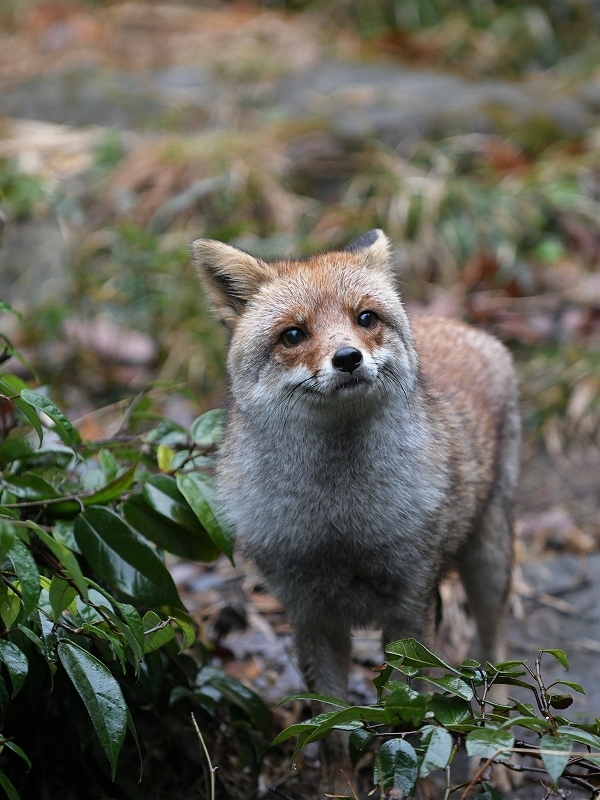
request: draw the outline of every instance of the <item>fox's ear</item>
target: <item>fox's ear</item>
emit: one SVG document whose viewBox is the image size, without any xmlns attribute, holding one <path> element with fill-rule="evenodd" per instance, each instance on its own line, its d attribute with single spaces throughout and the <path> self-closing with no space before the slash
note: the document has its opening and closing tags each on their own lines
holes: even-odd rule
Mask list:
<svg viewBox="0 0 600 800">
<path fill-rule="evenodd" d="M 389 269 L 390 263 L 390 244 L 388 238 L 381 229 L 374 229 L 362 235 L 362 236 L 346 248 L 347 251 L 363 257 L 368 266 L 385 270 Z"/>
<path fill-rule="evenodd" d="M 247 302 L 257 291 L 262 284 L 270 278 L 269 266 L 241 250 L 216 240 L 198 239 L 191 244 L 192 261 L 219 320 L 229 328 L 234 328 Z"/>
</svg>

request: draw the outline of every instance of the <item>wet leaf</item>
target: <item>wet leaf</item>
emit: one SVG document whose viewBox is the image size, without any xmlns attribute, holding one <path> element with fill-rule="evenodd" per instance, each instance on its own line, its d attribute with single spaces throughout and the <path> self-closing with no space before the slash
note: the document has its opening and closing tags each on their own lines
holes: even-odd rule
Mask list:
<svg viewBox="0 0 600 800">
<path fill-rule="evenodd" d="M 0 616 L 7 630 L 11 629 L 20 612 L 21 605 L 21 601 L 17 595 L 12 590 L 6 586 L 0 587 Z"/>
<path fill-rule="evenodd" d="M 204 529 L 178 488 L 175 478 L 165 475 L 158 475 L 149 479 L 144 485 L 143 494 L 144 498 L 154 512 L 193 533 L 204 534 Z"/>
<path fill-rule="evenodd" d="M 167 605 L 177 607 L 183 607 L 170 574 L 153 550 L 127 526 L 115 512 L 100 506 L 90 506 L 76 518 L 75 535 L 78 544 L 86 558 L 98 576 L 110 586 L 147 605 Z"/>
<path fill-rule="evenodd" d="M 400 684 L 393 690 L 389 696 L 385 698 L 385 713 L 386 719 L 391 725 L 398 720 L 406 722 L 411 722 L 417 726 L 423 721 L 427 708 L 427 703 L 431 699 L 431 695 L 421 694 L 413 690 L 405 684 Z"/>
<path fill-rule="evenodd" d="M 422 679 L 443 689 L 447 692 L 462 698 L 468 701 L 473 698 L 473 689 L 463 680 L 456 676 L 444 676 L 439 678 L 435 678 L 431 676 L 424 675 Z"/>
<path fill-rule="evenodd" d="M 13 643 L 7 640 L 0 639 L 0 659 L 6 666 L 10 676 L 13 688 L 12 697 L 15 697 L 22 687 L 26 679 L 28 672 L 28 660 L 24 653 Z"/>
<path fill-rule="evenodd" d="M 199 532 L 193 532 L 156 513 L 141 494 L 133 494 L 123 505 L 123 514 L 129 525 L 145 537 L 166 551 L 187 559 L 206 562 L 215 560 L 219 552 L 208 535 L 203 529 Z"/>
<path fill-rule="evenodd" d="M 101 744 L 110 762 L 113 781 L 116 773 L 118 755 L 123 743 L 127 726 L 127 707 L 120 686 L 104 664 L 84 649 L 73 643 L 61 642 L 57 648 L 59 658 L 66 672 L 85 705 L 89 714 Z"/>
<path fill-rule="evenodd" d="M 214 543 L 229 559 L 233 564 L 233 548 L 235 539 L 232 531 L 228 528 L 223 519 L 223 515 L 214 495 L 214 490 L 208 477 L 199 473 L 184 473 L 177 476 L 177 487 L 185 498 Z"/>
<path fill-rule="evenodd" d="M 417 767 L 418 763 L 417 755 L 411 744 L 401 738 L 386 741 L 380 748 L 376 760 L 374 770 L 374 782 L 382 786 L 386 789 L 400 789 L 407 795 L 411 795 L 416 784 L 418 771 Z"/>
<path fill-rule="evenodd" d="M 40 393 L 29 389 L 23 389 L 20 393 L 21 398 L 35 408 L 45 413 L 54 423 L 56 431 L 62 440 L 71 447 L 74 448 L 81 443 L 81 438 L 78 432 L 73 426 L 60 409 L 50 400 Z"/>
<path fill-rule="evenodd" d="M 53 618 L 56 622 L 62 613 L 71 603 L 77 596 L 77 592 L 75 588 L 66 581 L 56 575 L 52 576 L 49 592 L 49 599 L 53 612 Z"/>
<path fill-rule="evenodd" d="M 9 559 L 12 563 L 20 584 L 24 612 L 24 616 L 28 617 L 36 606 L 40 593 L 40 588 L 39 573 L 34 559 L 26 545 L 16 537 L 8 554 Z"/>
<path fill-rule="evenodd" d="M 30 526 L 44 543 L 61 563 L 69 577 L 73 580 L 81 596 L 87 600 L 87 583 L 75 556 L 69 549 L 55 539 L 34 523 L 29 522 Z"/>
<path fill-rule="evenodd" d="M 442 724 L 449 727 L 460 724 L 470 717 L 469 708 L 469 704 L 461 698 L 457 697 L 447 697 L 437 694 L 429 701 L 427 708 L 429 711 L 433 712 L 435 719 Z"/>
</svg>

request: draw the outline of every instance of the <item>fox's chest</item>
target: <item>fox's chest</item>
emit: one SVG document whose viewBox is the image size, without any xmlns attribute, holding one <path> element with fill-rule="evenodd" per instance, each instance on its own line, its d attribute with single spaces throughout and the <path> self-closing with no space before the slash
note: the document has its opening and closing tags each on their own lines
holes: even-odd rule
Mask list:
<svg viewBox="0 0 600 800">
<path fill-rule="evenodd" d="M 391 442 L 359 439 L 333 442 L 307 436 L 282 445 L 274 443 L 271 447 L 235 448 L 221 466 L 219 478 L 224 501 L 241 543 L 252 556 L 301 558 L 308 552 L 312 557 L 330 560 L 335 552 L 337 561 L 369 559 L 389 543 L 412 538 L 418 531 L 431 530 L 446 490 L 446 476 L 435 472 L 416 448 L 410 449 Z"/>
</svg>

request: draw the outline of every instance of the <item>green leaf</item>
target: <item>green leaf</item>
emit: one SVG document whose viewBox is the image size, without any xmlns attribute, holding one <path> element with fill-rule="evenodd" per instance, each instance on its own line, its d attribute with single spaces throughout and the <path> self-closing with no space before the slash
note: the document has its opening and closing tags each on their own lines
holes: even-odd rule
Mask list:
<svg viewBox="0 0 600 800">
<path fill-rule="evenodd" d="M 417 755 L 412 745 L 402 738 L 387 740 L 380 748 L 376 760 L 374 770 L 374 782 L 386 789 L 399 789 L 406 795 L 411 795 L 415 787 L 418 773 L 417 766 L 418 762 Z"/>
<path fill-rule="evenodd" d="M 324 737 L 334 728 L 344 730 L 352 730 L 363 727 L 363 722 L 376 722 L 380 723 L 387 722 L 386 710 L 373 706 L 351 706 L 338 711 L 327 712 L 314 718 L 312 722 L 318 722 L 317 727 L 310 733 L 298 741 L 295 752 L 303 746 Z"/>
<path fill-rule="evenodd" d="M 39 574 L 36 563 L 25 544 L 16 537 L 8 555 L 20 583 L 24 613 L 25 618 L 29 617 L 36 605 L 40 594 L 40 589 Z"/>
<path fill-rule="evenodd" d="M 153 550 L 125 524 L 115 512 L 103 507 L 91 506 L 77 517 L 75 525 L 75 536 L 78 544 L 86 558 L 98 576 L 109 585 L 148 605 L 167 605 L 181 608 L 182 604 L 170 574 Z"/>
<path fill-rule="evenodd" d="M 280 705 L 297 700 L 315 700 L 342 708 L 349 708 L 350 704 L 329 696 L 310 693 L 300 693 L 288 696 L 277 703 L 277 705 Z"/>
<path fill-rule="evenodd" d="M 13 742 L 9 740 L 4 740 L 1 744 L 8 748 L 22 759 L 27 765 L 30 770 L 32 765 L 30 760 L 21 747 L 20 747 Z"/>
<path fill-rule="evenodd" d="M 419 668 L 439 667 L 460 676 L 459 671 L 442 660 L 415 639 L 408 638 L 386 645 L 386 653 L 392 655 L 401 656 L 404 664 Z"/>
<path fill-rule="evenodd" d="M 71 603 L 77 595 L 76 589 L 63 579 L 55 575 L 52 578 L 49 591 L 49 599 L 53 612 L 53 618 L 56 623 L 62 613 Z"/>
<path fill-rule="evenodd" d="M 116 606 L 125 622 L 141 649 L 143 650 L 144 640 L 144 630 L 141 617 L 137 610 L 131 605 L 124 603 L 116 603 Z"/>
<path fill-rule="evenodd" d="M 164 473 L 169 472 L 175 452 L 172 448 L 164 444 L 160 444 L 157 449 L 157 461 L 159 470 Z"/>
<path fill-rule="evenodd" d="M 225 413 L 224 409 L 213 409 L 198 417 L 192 424 L 190 428 L 190 435 L 197 446 L 201 448 L 207 448 L 214 444 L 218 444 L 222 437 Z"/>
<path fill-rule="evenodd" d="M 81 552 L 76 542 L 74 534 L 74 520 L 62 520 L 55 520 L 53 527 L 53 537 L 67 548 L 77 554 L 81 555 Z"/>
<path fill-rule="evenodd" d="M 389 696 L 385 698 L 385 713 L 386 721 L 391 724 L 398 720 L 406 722 L 412 722 L 416 727 L 420 724 L 424 718 L 427 708 L 427 703 L 431 699 L 431 695 L 421 694 L 413 690 L 405 684 L 399 684 L 393 690 Z"/>
<path fill-rule="evenodd" d="M 144 654 L 155 651 L 166 644 L 174 638 L 174 632 L 169 619 L 163 621 L 154 611 L 149 611 L 144 616 L 142 621 L 145 633 L 144 644 Z"/>
<path fill-rule="evenodd" d="M 523 660 L 510 660 L 508 661 L 500 662 L 492 666 L 495 673 L 496 672 L 508 672 L 515 669 L 517 667 L 523 667 Z"/>
<path fill-rule="evenodd" d="M 585 694 L 584 688 L 579 684 L 571 681 L 563 680 L 557 680 L 553 683 L 557 684 L 564 685 L 568 687 L 581 694 Z"/>
<path fill-rule="evenodd" d="M 223 515 L 214 495 L 214 490 L 208 477 L 199 473 L 182 473 L 177 476 L 177 487 L 185 498 L 214 543 L 229 559 L 233 564 L 233 550 L 235 539 L 233 533 L 226 525 L 223 520 Z"/>
<path fill-rule="evenodd" d="M 112 609 L 104 607 L 103 612 L 112 622 L 114 626 L 118 629 L 129 646 L 134 660 L 134 668 L 136 672 L 136 677 L 139 673 L 139 664 L 143 657 L 143 644 L 140 644 L 128 625 L 117 616 Z M 115 643 L 113 638 L 113 647 Z"/>
<path fill-rule="evenodd" d="M 10 521 L 2 518 L 0 520 L 0 561 L 4 560 L 5 557 L 11 548 L 16 538 L 16 526 L 13 526 Z"/>
<path fill-rule="evenodd" d="M 179 490 L 175 478 L 167 475 L 156 475 L 146 481 L 143 491 L 143 496 L 151 508 L 158 514 L 176 524 L 193 533 L 204 534 L 204 528 Z"/>
<path fill-rule="evenodd" d="M 60 498 L 61 494 L 56 490 L 54 486 L 47 481 L 39 474 L 32 472 L 25 472 L 17 476 L 4 476 L 4 482 L 15 496 L 20 500 L 27 502 L 39 502 L 42 506 L 47 500 Z"/>
<path fill-rule="evenodd" d="M 448 731 L 441 727 L 435 726 L 426 726 L 421 731 L 421 735 L 426 745 L 426 750 L 419 771 L 420 777 L 426 777 L 433 770 L 446 767 L 450 759 L 453 749 L 453 740 L 451 735 Z"/>
<path fill-rule="evenodd" d="M 180 653 L 193 645 L 196 639 L 196 632 L 192 626 L 188 622 L 177 617 L 173 617 L 172 620 L 180 630 L 182 634 L 182 645 L 180 651 Z"/>
<path fill-rule="evenodd" d="M 215 560 L 219 552 L 208 535 L 206 531 L 193 532 L 156 513 L 149 505 L 141 494 L 133 494 L 123 505 L 122 510 L 125 518 L 130 526 L 162 549 L 186 559 L 206 562 Z"/>
<path fill-rule="evenodd" d="M 557 733 L 574 741 L 584 744 L 599 751 L 600 751 L 600 737 L 578 727 L 572 727 L 567 725 L 563 725 L 557 728 Z"/>
<path fill-rule="evenodd" d="M 260 727 L 266 734 L 270 724 L 270 709 L 258 695 L 239 682 L 217 668 L 206 667 L 200 672 L 200 676 L 208 676 L 210 684 L 215 687 L 231 702 L 244 710 Z"/>
<path fill-rule="evenodd" d="M 107 481 L 113 481 L 117 476 L 120 469 L 120 464 L 112 452 L 106 448 L 102 448 L 98 453 L 98 460 L 101 468 L 105 474 Z"/>
<path fill-rule="evenodd" d="M 29 389 L 23 389 L 20 393 L 21 398 L 35 408 L 43 412 L 54 422 L 56 431 L 62 440 L 74 449 L 77 445 L 81 443 L 81 438 L 78 432 L 67 418 L 57 406 L 50 400 L 40 393 Z"/>
<path fill-rule="evenodd" d="M 568 659 L 566 655 L 563 650 L 559 649 L 544 649 L 539 652 L 543 653 L 547 653 L 551 655 L 567 670 L 569 669 L 569 664 Z"/>
<path fill-rule="evenodd" d="M 80 568 L 76 558 L 70 550 L 47 533 L 36 524 L 29 521 L 29 525 L 60 562 L 68 576 L 73 580 L 81 596 L 86 600 L 88 596 L 87 587 L 87 583 Z"/>
<path fill-rule="evenodd" d="M 68 499 L 61 503 L 55 503 L 48 506 L 48 512 L 54 515 L 73 514 L 78 512 L 81 508 L 81 503 L 85 507 L 93 505 L 104 505 L 117 498 L 126 491 L 132 484 L 137 466 L 137 459 L 125 472 L 107 484 L 101 487 L 91 495 L 83 496 L 79 499 Z"/>
<path fill-rule="evenodd" d="M 4 790 L 9 800 L 20 800 L 20 796 L 14 786 L 4 773 L 4 772 L 0 770 L 0 785 Z"/>
<path fill-rule="evenodd" d="M 554 736 L 550 734 L 544 734 L 540 741 L 540 748 L 542 761 L 555 787 L 557 786 L 558 780 L 563 773 L 569 761 L 572 750 L 572 742 L 567 737 L 561 736 Z M 545 753 L 542 750 L 561 751 L 564 755 Z"/>
<path fill-rule="evenodd" d="M 504 748 L 512 748 L 514 745 L 514 736 L 508 731 L 503 729 L 483 728 L 476 728 L 467 735 L 466 742 L 466 748 L 469 756 L 479 756 L 485 758 L 494 757 L 501 760 L 510 758 L 510 753 L 506 752 L 500 752 L 496 755 L 496 751 L 500 751 Z"/>
<path fill-rule="evenodd" d="M 21 605 L 21 601 L 17 595 L 9 588 L 3 585 L 0 589 L 0 616 L 7 630 L 11 629 L 20 612 Z"/>
<path fill-rule="evenodd" d="M 443 725 L 450 727 L 460 724 L 470 717 L 469 704 L 461 698 L 455 696 L 449 697 L 436 694 L 429 702 L 427 707 L 434 715 L 435 719 Z"/>
<path fill-rule="evenodd" d="M 313 732 L 317 729 L 318 725 L 312 719 L 304 722 L 295 724 L 288 727 L 279 733 L 271 743 L 272 747 L 296 735 L 304 736 Z M 332 715 L 334 712 L 330 712 Z"/>
<path fill-rule="evenodd" d="M 349 749 L 352 763 L 355 767 L 363 752 L 374 738 L 374 733 L 367 731 L 363 728 L 351 731 L 349 739 Z"/>
<path fill-rule="evenodd" d="M 452 694 L 469 701 L 473 698 L 473 689 L 463 680 L 456 676 L 444 676 L 439 678 L 435 678 L 424 674 L 421 679 L 439 687 Z"/>
<path fill-rule="evenodd" d="M 4 373 L 0 382 L 0 392 L 7 396 L 12 398 L 12 401 L 15 405 L 23 414 L 32 426 L 38 435 L 39 443 L 41 445 L 43 437 L 42 427 L 36 410 L 27 402 L 19 396 L 20 388 L 16 388 L 15 383 L 11 375 Z"/>
<path fill-rule="evenodd" d="M 24 653 L 13 643 L 7 640 L 0 639 L 0 659 L 6 666 L 10 676 L 13 688 L 12 697 L 15 697 L 22 687 L 26 679 L 28 671 L 28 660 Z"/>
<path fill-rule="evenodd" d="M 549 721 L 540 717 L 536 717 L 527 715 L 508 718 L 500 726 L 500 728 L 511 728 L 515 726 L 520 726 L 533 731 L 540 732 L 546 730 L 552 730 L 552 726 Z"/>
<path fill-rule="evenodd" d="M 59 643 L 57 649 L 60 661 L 87 709 L 101 744 L 110 762 L 113 781 L 116 773 L 118 756 L 124 740 L 127 726 L 127 707 L 120 686 L 104 664 L 88 652 L 74 643 L 64 641 Z"/>
</svg>

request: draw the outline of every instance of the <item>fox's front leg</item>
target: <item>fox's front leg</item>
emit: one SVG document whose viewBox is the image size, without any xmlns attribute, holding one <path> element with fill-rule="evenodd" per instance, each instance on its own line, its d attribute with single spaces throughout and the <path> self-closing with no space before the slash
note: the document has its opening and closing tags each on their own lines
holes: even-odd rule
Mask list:
<svg viewBox="0 0 600 800">
<path fill-rule="evenodd" d="M 347 697 L 348 678 L 351 656 L 351 642 L 350 629 L 340 620 L 324 618 L 322 614 L 294 622 L 295 639 L 299 664 L 310 692 L 328 696 L 345 701 Z M 339 731 L 334 731 L 321 741 L 321 768 L 320 791 L 347 795 L 349 791 L 348 780 L 352 777 L 353 771 L 348 752 L 347 736 Z M 315 714 L 335 710 L 333 706 L 314 703 L 313 708 Z"/>
</svg>

